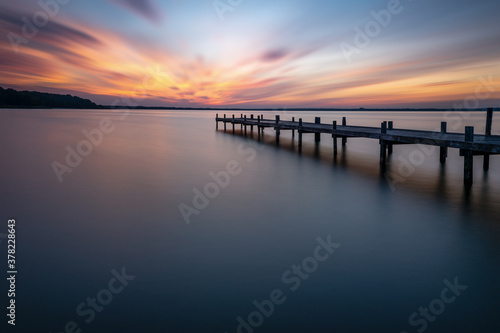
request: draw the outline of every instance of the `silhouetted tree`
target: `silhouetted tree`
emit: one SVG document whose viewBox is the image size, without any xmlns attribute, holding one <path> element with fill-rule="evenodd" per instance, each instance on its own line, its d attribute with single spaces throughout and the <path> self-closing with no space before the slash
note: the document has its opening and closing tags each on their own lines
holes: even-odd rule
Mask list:
<svg viewBox="0 0 500 333">
<path fill-rule="evenodd" d="M 4 89 L 0 86 L 0 107 L 38 107 L 61 108 L 80 108 L 91 109 L 96 108 L 99 106 L 89 100 L 67 94 L 67 95 L 44 93 L 29 91 L 17 91 L 13 89 Z"/>
</svg>

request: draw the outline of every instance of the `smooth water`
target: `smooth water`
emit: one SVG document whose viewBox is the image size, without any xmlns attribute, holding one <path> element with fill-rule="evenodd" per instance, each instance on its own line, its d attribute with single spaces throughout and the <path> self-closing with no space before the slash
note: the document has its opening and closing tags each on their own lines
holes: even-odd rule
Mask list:
<svg viewBox="0 0 500 333">
<path fill-rule="evenodd" d="M 439 150 L 411 145 L 395 146 L 386 177 L 379 175 L 379 142 L 367 139 L 348 139 L 347 147 L 333 162 L 331 137 L 323 134 L 321 144 L 316 148 L 312 134 L 304 134 L 304 147 L 300 155 L 290 132 L 282 132 L 280 147 L 275 146 L 273 129 L 265 129 L 265 137 L 258 142 L 256 130 L 245 138 L 240 128 L 215 131 L 215 111 L 45 110 L 0 110 L 1 196 L 2 227 L 0 237 L 5 237 L 9 217 L 17 220 L 16 332 L 349 332 L 500 332 L 500 318 L 497 314 L 500 303 L 500 157 L 492 156 L 490 172 L 483 174 L 481 157 L 475 157 L 475 183 L 470 193 L 463 188 L 463 160 L 453 148 L 444 167 L 439 165 Z M 279 113 L 282 119 L 300 118 L 310 122 L 318 115 L 325 124 L 347 115 L 348 124 L 379 126 L 381 121 L 394 120 L 395 127 L 439 130 L 441 121 L 447 120 L 449 131 L 463 132 L 465 125 L 476 125 L 476 133 L 484 133 L 485 113 L 399 112 L 260 112 L 270 119 Z M 65 161 L 68 146 L 87 155 Z M 83 130 L 94 134 L 94 144 L 86 145 Z M 496 116 L 493 133 L 500 134 L 500 119 Z M 5 238 L 0 238 L 2 253 L 7 251 Z M 209 198 L 200 196 L 198 191 L 207 191 Z M 9 289 L 4 278 L 1 290 Z M 59 166 L 60 180 L 53 168 Z"/>
</svg>

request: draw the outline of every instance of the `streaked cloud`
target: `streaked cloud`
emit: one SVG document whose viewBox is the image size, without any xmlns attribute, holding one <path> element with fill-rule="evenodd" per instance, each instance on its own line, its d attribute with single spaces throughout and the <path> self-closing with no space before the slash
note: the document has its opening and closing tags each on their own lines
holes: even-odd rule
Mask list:
<svg viewBox="0 0 500 333">
<path fill-rule="evenodd" d="M 339 107 L 428 106 L 451 107 L 475 91 L 479 77 L 492 74 L 496 82 L 500 81 L 500 24 L 495 14 L 500 8 L 500 3 L 484 0 L 455 2 L 447 0 L 437 3 L 424 0 L 405 4 L 405 9 L 348 64 L 338 44 L 353 41 L 355 26 L 361 26 L 371 19 L 370 11 L 383 9 L 387 2 L 361 1 L 356 5 L 338 1 L 277 0 L 272 2 L 261 0 L 248 1 L 227 13 L 225 22 L 220 21 L 210 2 L 170 0 L 161 2 L 113 0 L 107 2 L 89 0 L 84 3 L 72 2 L 61 10 L 15 53 L 7 38 L 0 39 L 0 86 L 66 93 L 78 92 L 102 104 L 111 104 L 116 97 L 142 95 L 141 104 L 167 106 L 236 105 L 240 107 Z M 29 21 L 42 8 L 27 0 L 20 0 L 23 10 L 0 4 L 0 37 L 12 32 L 21 36 L 26 17 Z M 117 3 L 155 24 L 132 18 L 129 12 L 115 10 Z M 500 100 L 499 86 L 486 102 Z M 169 13 L 168 20 L 162 20 L 160 13 Z M 434 12 L 428 12 L 432 4 Z"/>
<path fill-rule="evenodd" d="M 159 8 L 156 4 L 154 0 L 110 0 L 110 1 L 126 8 L 137 14 L 138 14 L 147 19 L 155 23 L 157 23 L 162 19 L 162 15 Z"/>
</svg>

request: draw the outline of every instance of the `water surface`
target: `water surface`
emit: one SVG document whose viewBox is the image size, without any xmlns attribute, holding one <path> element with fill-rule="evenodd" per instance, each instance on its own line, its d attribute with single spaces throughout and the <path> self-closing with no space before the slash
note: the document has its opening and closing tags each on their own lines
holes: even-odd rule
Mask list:
<svg viewBox="0 0 500 333">
<path fill-rule="evenodd" d="M 274 142 L 274 131 L 268 128 L 260 142 L 256 132 L 245 137 L 238 127 L 235 134 L 215 130 L 215 111 L 1 110 L 1 210 L 4 221 L 13 216 L 17 221 L 18 299 L 17 332 L 63 332 L 65 325 L 73 320 L 83 332 L 238 332 L 238 317 L 255 322 L 254 332 L 416 332 L 426 326 L 426 332 L 499 332 L 500 324 L 498 317 L 500 264 L 500 159 L 493 155 L 489 174 L 482 173 L 482 158 L 475 158 L 475 184 L 469 193 L 463 187 L 463 158 L 452 148 L 445 167 L 439 165 L 439 150 L 426 150 L 414 145 L 397 146 L 389 162 L 389 172 L 397 176 L 399 167 L 420 149 L 425 158 L 399 182 L 390 184 L 379 170 L 377 140 L 350 139 L 334 164 L 331 136 L 323 135 L 320 146 L 314 144 L 312 134 L 305 134 L 303 152 L 298 154 L 296 138 L 284 131 L 278 148 Z M 484 131 L 485 113 L 447 114 L 440 112 L 275 112 L 262 112 L 267 119 L 279 113 L 282 119 L 301 118 L 309 122 L 319 115 L 324 123 L 346 117 L 350 125 L 379 126 L 381 121 L 392 119 L 399 128 L 439 130 L 441 120 L 449 120 L 449 130 L 463 131 L 464 126 L 475 125 L 477 134 Z M 123 271 L 135 278 L 98 311 L 94 311 L 95 317 L 77 314 L 76 308 L 109 287 L 114 271 Z M 77 150 L 78 146 L 89 154 L 59 180 L 53 167 L 55 161 L 66 166 L 67 147 Z M 465 287 L 453 301 L 440 310 L 441 291 L 456 280 Z M 87 140 L 83 132 L 98 129 L 103 119 L 109 119 L 100 143 L 89 148 L 80 142 Z M 325 261 L 312 261 L 320 238 L 324 241 L 329 238 L 337 246 Z M 258 315 L 254 301 L 266 305 L 274 289 L 283 292 L 270 315 Z M 215 187 L 212 175 L 228 169 L 228 162 L 233 172 L 226 187 Z M 438 313 L 427 320 L 419 313 L 412 327 L 408 317 L 431 304 Z M 208 188 L 211 198 L 193 203 L 196 192 Z M 193 214 L 184 219 L 179 208 L 189 206 Z M 310 272 L 293 273 L 294 265 L 305 265 Z M 495 117 L 494 134 L 500 134 L 500 117 Z"/>
</svg>

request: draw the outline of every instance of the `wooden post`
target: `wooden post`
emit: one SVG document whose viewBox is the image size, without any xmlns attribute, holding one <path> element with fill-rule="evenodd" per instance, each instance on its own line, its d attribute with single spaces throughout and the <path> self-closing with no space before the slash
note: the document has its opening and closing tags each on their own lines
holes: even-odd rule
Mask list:
<svg viewBox="0 0 500 333">
<path fill-rule="evenodd" d="M 233 113 L 232 118 L 232 126 L 233 136 L 235 133 L 235 126 L 234 119 L 235 121 L 234 115 Z"/>
<path fill-rule="evenodd" d="M 387 145 L 385 140 L 381 138 L 380 141 L 380 164 L 383 172 L 384 170 L 385 172 L 386 160 L 386 153 Z M 385 121 L 381 123 L 381 134 L 386 134 L 387 132 L 387 121 L 386 123 Z"/>
<path fill-rule="evenodd" d="M 258 126 L 257 124 L 258 134 L 258 139 L 260 142 L 261 129 L 260 122 L 261 120 L 259 114 L 257 117 Z"/>
<path fill-rule="evenodd" d="M 251 114 L 251 117 L 250 117 L 252 121 L 251 128 L 251 133 L 253 133 L 253 124 L 254 116 L 255 115 Z"/>
<path fill-rule="evenodd" d="M 276 128 L 275 126 L 276 132 L 276 144 L 279 144 L 280 131 L 279 124 L 280 120 L 280 116 L 278 115 L 276 115 Z"/>
<path fill-rule="evenodd" d="M 338 150 L 337 143 L 337 136 L 334 134 L 332 134 L 333 141 L 333 145 L 334 155 L 336 158 Z M 333 121 L 333 125 L 332 125 L 334 132 L 337 128 L 337 122 L 335 121 Z"/>
<path fill-rule="evenodd" d="M 448 154 L 448 148 L 446 147 L 440 147 L 440 163 L 445 165 Z M 441 133 L 443 133 L 443 134 L 447 133 L 447 122 L 441 122 Z"/>
<path fill-rule="evenodd" d="M 297 140 L 299 140 L 298 144 L 300 149 L 302 146 L 302 118 L 299 118 L 299 124 L 298 135 L 299 139 Z"/>
<path fill-rule="evenodd" d="M 244 135 L 247 136 L 247 117 L 245 114 L 244 119 Z"/>
<path fill-rule="evenodd" d="M 483 170 L 485 171 L 489 171 L 490 159 L 490 154 L 486 154 L 484 155 L 483 166 Z"/>
<path fill-rule="evenodd" d="M 467 187 L 471 186 L 473 182 L 473 151 L 471 150 L 465 150 L 464 155 L 464 182 Z M 473 142 L 474 140 L 474 127 L 470 126 L 466 126 L 468 127 L 465 127 L 465 141 L 468 142 Z"/>
<path fill-rule="evenodd" d="M 224 114 L 224 132 L 226 132 L 226 114 Z"/>
<path fill-rule="evenodd" d="M 260 120 L 260 116 L 258 116 L 257 119 L 258 123 L 257 127 L 258 131 L 258 141 L 262 140 L 261 139 L 261 131 Z"/>
<path fill-rule="evenodd" d="M 345 137 L 343 137 L 342 140 L 342 147 L 345 147 L 347 142 L 347 138 Z M 346 117 L 343 117 L 342 120 L 342 126 L 346 126 Z"/>
<path fill-rule="evenodd" d="M 493 113 L 493 108 L 489 108 L 488 107 L 487 112 L 486 130 L 485 134 L 487 137 L 491 136 L 492 127 Z M 484 172 L 489 170 L 490 160 L 490 155 L 485 153 L 484 158 L 483 164 L 483 168 Z"/>
<path fill-rule="evenodd" d="M 393 153 L 393 144 L 391 143 L 390 142 L 387 146 L 388 151 L 388 155 L 392 155 Z M 393 128 L 393 121 L 389 121 L 388 124 L 388 130 L 392 130 Z"/>
<path fill-rule="evenodd" d="M 315 141 L 316 143 L 320 142 L 321 137 L 321 133 L 315 133 Z M 320 121 L 320 117 L 315 117 L 315 124 L 320 124 L 321 120 Z"/>
<path fill-rule="evenodd" d="M 218 122 L 219 122 L 218 118 L 218 114 L 216 114 L 216 130 L 218 130 Z"/>
<path fill-rule="evenodd" d="M 486 131 L 485 135 L 487 136 L 491 136 L 492 126 L 493 112 L 493 108 L 488 108 L 487 111 Z"/>
<path fill-rule="evenodd" d="M 292 129 L 292 138 L 296 137 L 295 136 L 295 131 L 296 130 Z M 295 117 L 292 117 L 292 122 L 295 122 Z"/>
</svg>

